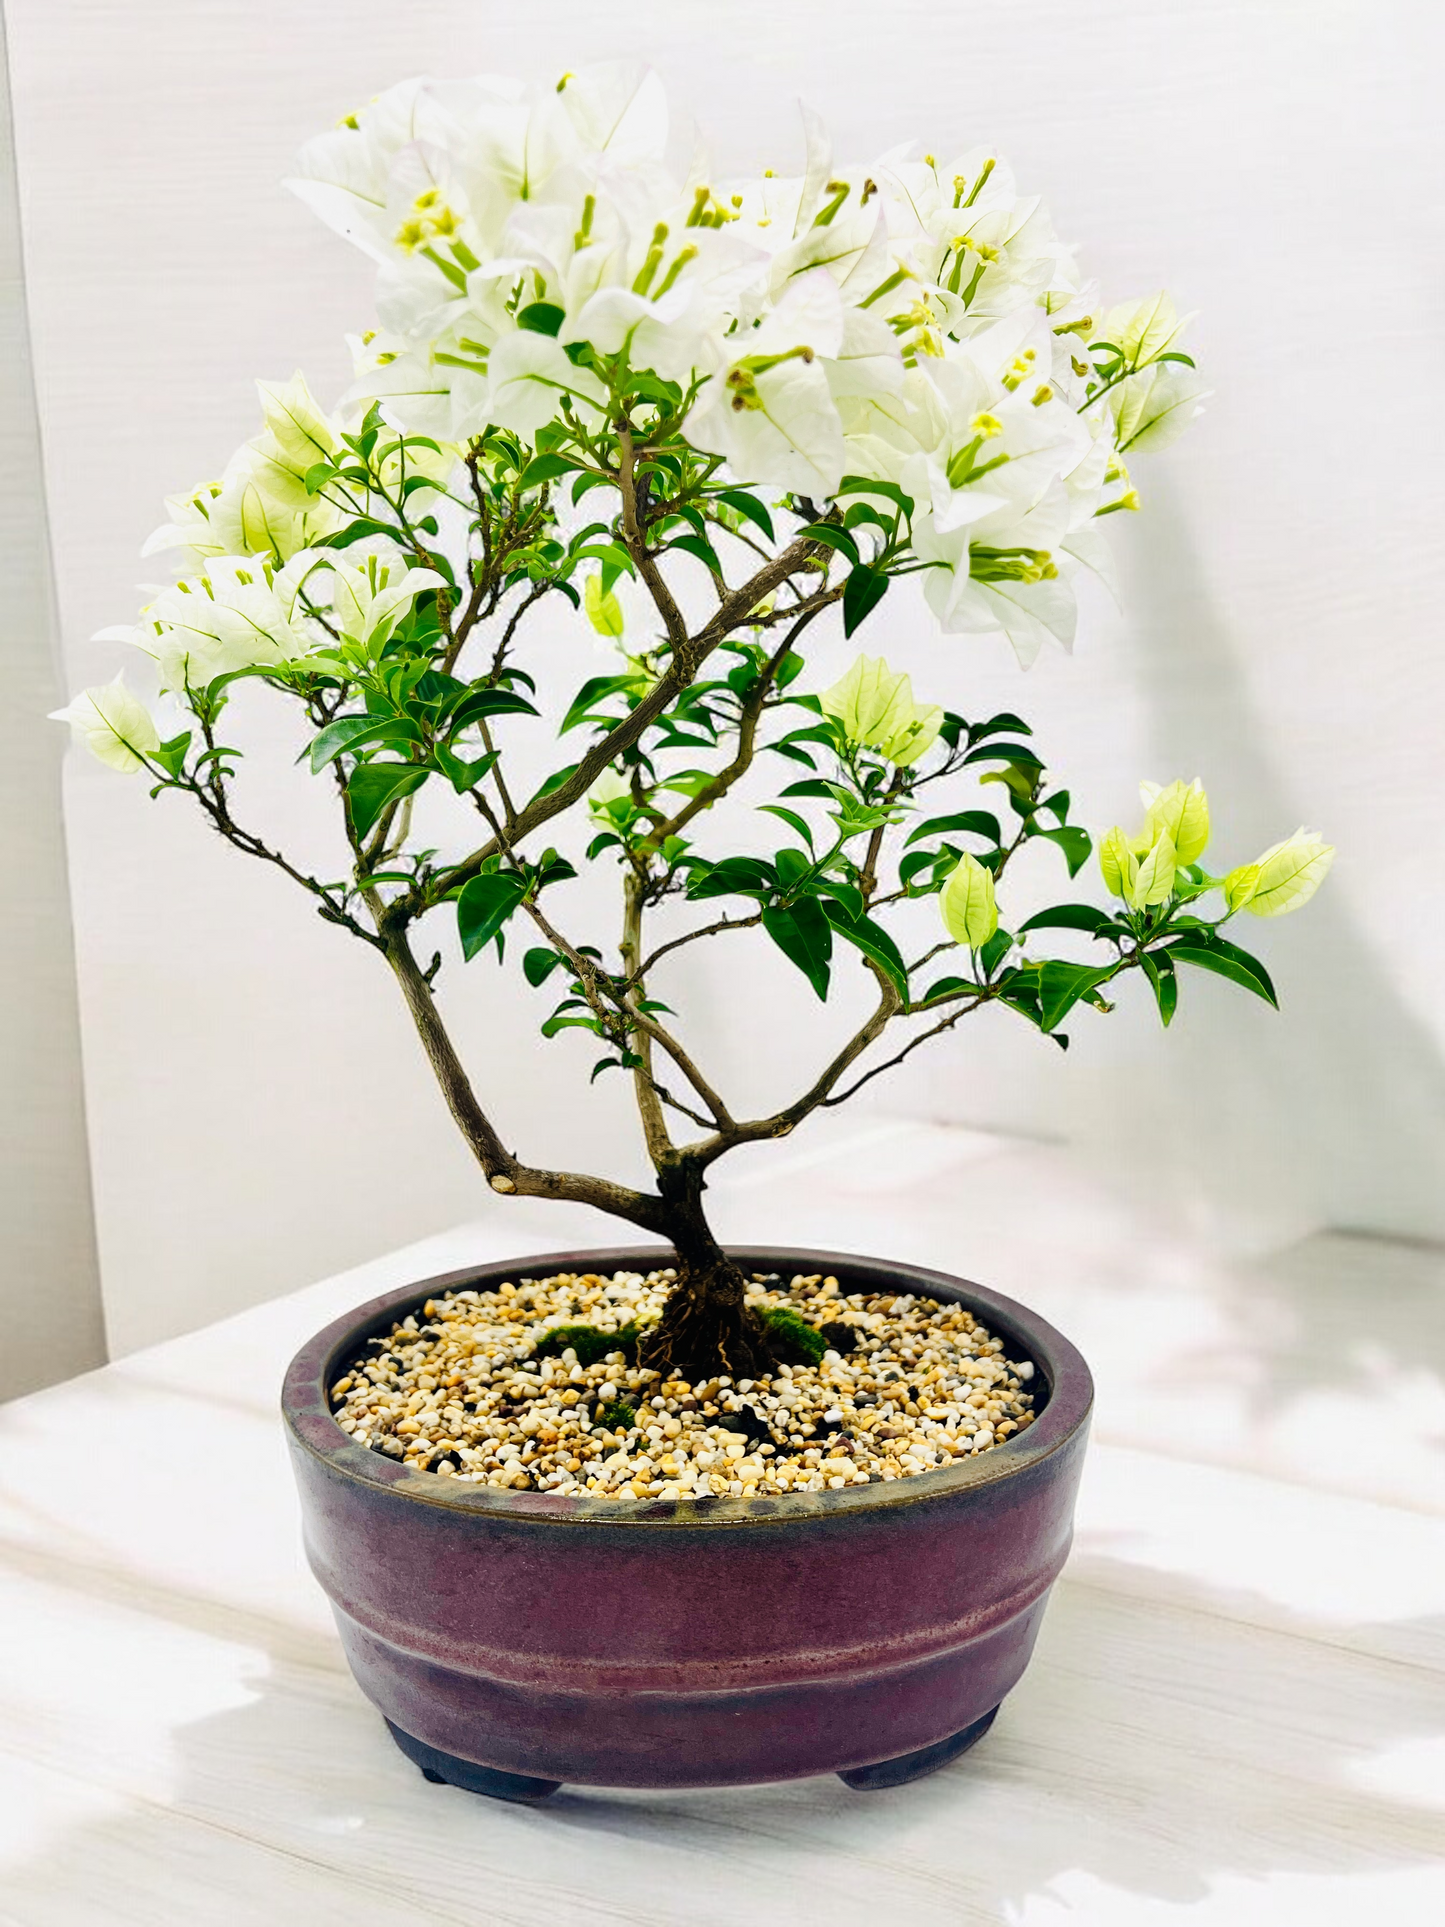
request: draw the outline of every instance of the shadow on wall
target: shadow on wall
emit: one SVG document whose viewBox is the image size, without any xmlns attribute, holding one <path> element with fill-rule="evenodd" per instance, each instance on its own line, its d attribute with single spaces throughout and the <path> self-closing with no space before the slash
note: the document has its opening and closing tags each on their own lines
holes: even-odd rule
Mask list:
<svg viewBox="0 0 1445 1927">
<path fill-rule="evenodd" d="M 1317 826 L 1340 848 L 1334 877 L 1303 915 L 1275 925 L 1241 919 L 1240 941 L 1265 953 L 1281 985 L 1284 1021 L 1227 986 L 1191 976 L 1185 992 L 1202 1021 L 1182 1025 L 1114 1097 L 1092 1143 L 1177 1187 L 1189 1205 L 1237 1219 L 1246 1241 L 1251 1220 L 1269 1243 L 1319 1224 L 1445 1239 L 1445 1069 L 1435 1040 L 1409 1010 L 1381 951 L 1364 941 L 1352 912 L 1348 883 L 1362 852 L 1350 844 L 1348 823 L 1329 821 L 1326 799 Z M 1129 671 L 1145 710 L 1147 739 L 1172 775 L 1206 764 L 1230 854 L 1255 851 L 1295 829 L 1299 802 L 1282 785 L 1266 731 L 1175 489 L 1161 475 L 1150 494 L 1151 543 L 1133 554 L 1126 605 L 1138 613 L 1123 632 Z"/>
</svg>

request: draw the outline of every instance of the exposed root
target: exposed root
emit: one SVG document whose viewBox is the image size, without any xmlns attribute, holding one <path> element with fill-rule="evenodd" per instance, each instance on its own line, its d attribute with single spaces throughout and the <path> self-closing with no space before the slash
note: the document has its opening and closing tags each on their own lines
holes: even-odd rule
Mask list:
<svg viewBox="0 0 1445 1927">
<path fill-rule="evenodd" d="M 741 1269 L 726 1260 L 700 1271 L 684 1269 L 676 1281 L 658 1324 L 640 1338 L 638 1356 L 640 1365 L 666 1374 L 673 1373 L 694 1383 L 724 1373 L 735 1379 L 759 1377 L 772 1370 L 781 1356 L 766 1325 L 744 1302 L 745 1281 Z"/>
</svg>

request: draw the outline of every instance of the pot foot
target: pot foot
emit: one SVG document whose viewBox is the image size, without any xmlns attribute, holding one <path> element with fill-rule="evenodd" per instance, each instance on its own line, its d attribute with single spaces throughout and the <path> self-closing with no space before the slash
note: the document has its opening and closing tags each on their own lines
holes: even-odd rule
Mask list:
<svg viewBox="0 0 1445 1927">
<path fill-rule="evenodd" d="M 558 1790 L 563 1782 L 506 1772 L 456 1757 L 414 1738 L 387 1719 L 388 1730 L 401 1752 L 416 1765 L 429 1783 L 450 1785 L 475 1794 L 514 1803 L 535 1804 L 545 1800 Z"/>
<path fill-rule="evenodd" d="M 881 1790 L 900 1786 L 929 1775 L 949 1764 L 973 1747 L 990 1729 L 999 1710 L 997 1706 L 974 1723 L 942 1741 L 886 1761 L 840 1772 L 838 1776 L 847 1786 L 858 1791 Z"/>
</svg>

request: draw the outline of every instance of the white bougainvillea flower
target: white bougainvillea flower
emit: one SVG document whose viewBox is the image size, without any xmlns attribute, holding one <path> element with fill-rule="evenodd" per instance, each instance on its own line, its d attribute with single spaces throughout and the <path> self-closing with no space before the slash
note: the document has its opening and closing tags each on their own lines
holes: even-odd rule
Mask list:
<svg viewBox="0 0 1445 1927">
<path fill-rule="evenodd" d="M 520 329 L 500 342 L 491 353 L 489 365 L 489 410 L 492 421 L 530 440 L 545 423 L 555 418 L 565 401 L 579 410 L 588 421 L 597 422 L 606 397 L 600 383 L 588 371 L 573 364 L 558 341 L 547 335 Z"/>
<path fill-rule="evenodd" d="M 456 444 L 482 431 L 488 421 L 486 363 L 473 352 L 461 354 L 442 349 L 407 347 L 401 338 L 379 333 L 367 339 L 349 337 L 356 379 L 342 397 L 341 410 L 363 415 L 373 401 L 380 402 L 385 420 L 403 432 L 433 438 L 444 444 Z"/>
<path fill-rule="evenodd" d="M 445 138 L 447 122 L 434 84 L 419 77 L 394 85 L 368 105 L 347 116 L 336 128 L 307 142 L 298 159 L 298 175 L 285 184 L 326 224 L 380 263 L 388 258 L 393 243 L 386 221 L 389 178 L 395 157 L 412 142 L 433 133 Z"/>
<path fill-rule="evenodd" d="M 1114 439 L 1119 454 L 1158 450 L 1170 445 L 1202 412 L 1202 401 L 1211 392 L 1194 370 L 1175 364 L 1155 364 L 1129 377 L 1109 393 L 1108 402 L 1114 421 Z"/>
<path fill-rule="evenodd" d="M 1167 292 L 1159 291 L 1135 302 L 1118 305 L 1109 310 L 1102 323 L 1100 338 L 1119 348 L 1129 369 L 1142 369 L 1173 349 L 1192 315 L 1180 316 Z"/>
<path fill-rule="evenodd" d="M 838 356 L 843 344 L 843 305 L 835 282 L 825 269 L 816 269 L 791 283 L 780 305 L 755 327 L 729 338 L 730 360 L 706 387 L 702 407 L 690 418 L 689 437 L 697 447 L 722 455 L 740 481 L 793 490 L 810 498 L 827 498 L 835 492 L 844 472 L 843 430 L 822 361 Z"/>
<path fill-rule="evenodd" d="M 945 927 L 957 942 L 977 951 L 999 928 L 993 874 L 971 854 L 964 853 L 955 869 L 951 872 L 940 895 L 940 910 Z"/>
<path fill-rule="evenodd" d="M 329 573 L 333 621 L 342 634 L 377 654 L 420 594 L 447 586 L 438 571 L 413 567 L 372 553 L 356 563 L 333 561 Z"/>
<path fill-rule="evenodd" d="M 70 724 L 74 741 L 87 749 L 102 763 L 125 774 L 144 768 L 144 759 L 159 747 L 159 736 L 151 715 L 140 699 L 124 686 L 123 673 L 107 684 L 90 687 L 79 693 L 66 707 L 51 713 L 51 719 Z"/>
<path fill-rule="evenodd" d="M 1175 847 L 1166 830 L 1158 826 L 1146 837 L 1130 837 L 1120 826 L 1114 826 L 1100 841 L 1098 851 L 1100 870 L 1110 893 L 1121 898 L 1133 909 L 1140 910 L 1167 902 L 1173 893 L 1178 865 Z"/>
<path fill-rule="evenodd" d="M 1140 860 L 1128 893 L 1128 901 L 1133 909 L 1140 910 L 1167 902 L 1173 893 L 1178 865 L 1174 846 L 1167 832 L 1160 830 Z"/>
<path fill-rule="evenodd" d="M 257 383 L 266 427 L 250 444 L 253 482 L 279 504 L 302 512 L 314 506 L 315 499 L 304 478 L 316 464 L 332 456 L 340 446 L 338 430 L 316 403 L 302 374 L 298 372 L 285 384 Z"/>
<path fill-rule="evenodd" d="M 1229 911 L 1235 912 L 1245 907 L 1258 886 L 1261 865 L 1256 862 L 1238 867 L 1230 871 L 1223 880 L 1221 886 Z"/>
<path fill-rule="evenodd" d="M 1107 889 L 1113 895 L 1126 901 L 1130 901 L 1138 873 L 1138 860 L 1131 845 L 1131 840 L 1122 827 L 1116 825 L 1101 838 L 1098 845 L 1098 858 L 1100 870 Z"/>
<path fill-rule="evenodd" d="M 172 550 L 186 551 L 189 568 L 199 568 L 212 556 L 263 556 L 279 565 L 318 543 L 340 526 L 342 514 L 334 504 L 318 495 L 308 498 L 304 507 L 295 506 L 294 494 L 283 500 L 268 484 L 269 465 L 261 466 L 253 448 L 247 444 L 233 455 L 220 482 L 206 484 L 186 495 L 166 498 L 171 520 L 153 532 L 141 550 L 143 555 Z"/>
<path fill-rule="evenodd" d="M 1259 872 L 1247 896 L 1239 883 L 1235 893 L 1244 899 L 1237 906 L 1231 898 L 1231 908 L 1238 907 L 1255 916 L 1272 917 L 1289 913 L 1305 905 L 1321 885 L 1333 862 L 1336 851 L 1316 833 L 1302 828 L 1291 837 L 1271 846 L 1249 869 Z"/>
<path fill-rule="evenodd" d="M 294 556 L 278 571 L 265 558 L 228 556 L 209 558 L 202 572 L 183 579 L 158 595 L 132 638 L 157 660 L 167 688 L 203 688 L 220 676 L 251 668 L 278 665 L 305 655 L 315 645 L 304 626 L 298 603 L 303 582 L 321 565 L 324 556 L 308 549 Z"/>
<path fill-rule="evenodd" d="M 1210 838 L 1210 818 L 1207 796 L 1197 777 L 1187 786 L 1180 778 L 1166 787 L 1147 781 L 1141 783 L 1140 791 L 1146 810 L 1143 836 L 1136 848 L 1147 851 L 1160 833 L 1169 835 L 1179 866 L 1193 865 L 1202 855 Z"/>
<path fill-rule="evenodd" d="M 630 365 L 686 386 L 695 373 L 709 374 L 723 361 L 721 342 L 738 296 L 765 263 L 761 252 L 730 230 L 705 230 L 659 221 L 647 237 L 635 240 L 622 266 L 625 279 L 598 285 L 576 300 L 578 277 L 574 274 L 561 290 L 570 316 L 559 332 L 560 342 L 586 341 L 605 356 L 627 350 Z"/>
<path fill-rule="evenodd" d="M 834 718 L 851 744 L 873 748 L 898 767 L 908 767 L 917 761 L 936 740 L 945 714 L 941 706 L 915 704 L 909 674 L 892 672 L 884 659 L 860 655 L 841 679 L 821 694 L 819 701 L 824 713 Z"/>
</svg>

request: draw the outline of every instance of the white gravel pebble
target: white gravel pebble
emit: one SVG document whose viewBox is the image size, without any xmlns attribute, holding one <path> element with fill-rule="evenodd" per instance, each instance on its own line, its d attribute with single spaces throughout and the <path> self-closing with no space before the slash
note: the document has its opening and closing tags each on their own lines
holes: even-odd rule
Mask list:
<svg viewBox="0 0 1445 1927">
<path fill-rule="evenodd" d="M 332 1389 L 333 1414 L 354 1440 L 415 1467 L 466 1483 L 538 1489 L 628 1503 L 650 1498 L 767 1497 L 790 1491 L 820 1491 L 913 1476 L 1002 1444 L 1033 1421 L 1032 1362 L 1006 1362 L 1003 1347 L 960 1306 L 890 1294 L 842 1294 L 831 1276 L 754 1277 L 749 1300 L 756 1309 L 787 1307 L 811 1326 L 844 1325 L 854 1334 L 846 1356 L 835 1341 L 816 1366 L 784 1364 L 758 1380 L 664 1378 L 628 1363 L 627 1326 L 647 1326 L 659 1316 L 674 1272 L 566 1275 L 445 1294 L 402 1322 L 345 1370 Z M 586 1366 L 571 1344 L 558 1356 L 534 1357 L 550 1329 L 579 1324 L 619 1335 L 618 1346 Z"/>
</svg>

